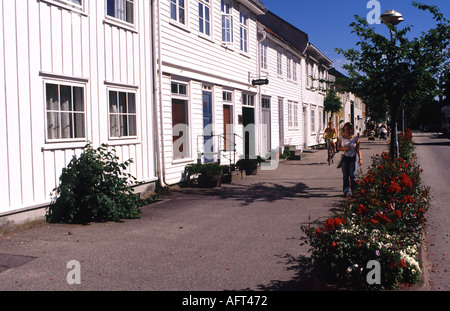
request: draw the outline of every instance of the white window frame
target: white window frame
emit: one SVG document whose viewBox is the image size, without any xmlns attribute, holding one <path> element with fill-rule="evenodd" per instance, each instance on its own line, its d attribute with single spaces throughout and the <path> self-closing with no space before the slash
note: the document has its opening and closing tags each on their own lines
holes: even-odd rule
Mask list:
<svg viewBox="0 0 450 311">
<path fill-rule="evenodd" d="M 249 52 L 249 42 L 248 44 L 249 36 L 249 25 L 248 27 L 249 22 L 249 18 L 248 13 L 244 12 L 240 12 L 240 27 L 239 25 L 240 33 L 240 48 L 239 46 L 240 51 L 246 54 L 250 53 Z"/>
<path fill-rule="evenodd" d="M 315 136 L 316 130 L 316 108 L 315 106 L 311 106 L 310 111 L 310 118 L 311 124 L 310 122 L 311 128 L 311 134 L 314 134 Z"/>
<path fill-rule="evenodd" d="M 84 84 L 70 82 L 57 80 L 45 80 L 43 85 L 44 89 L 45 129 L 45 136 L 46 142 L 73 142 L 86 141 L 87 137 L 87 120 L 86 116 L 87 112 L 86 101 L 86 85 Z M 58 87 L 58 109 L 49 108 L 48 98 L 47 85 L 54 85 Z M 61 110 L 61 87 L 71 87 L 71 108 L 66 110 Z M 63 126 L 62 115 L 64 114 L 69 114 L 71 122 L 71 137 L 67 138 L 63 138 Z M 50 137 L 49 127 L 49 122 L 53 122 L 49 119 L 49 114 L 57 114 L 57 125 L 56 127 L 58 132 L 56 137 Z M 82 89 L 83 93 L 81 98 L 82 102 L 83 110 L 76 110 L 74 103 L 74 88 Z M 76 128 L 75 115 L 82 115 L 82 127 L 77 130 Z M 75 137 L 78 130 L 80 130 L 84 133 L 82 137 Z"/>
<path fill-rule="evenodd" d="M 211 6 L 210 0 L 198 0 L 199 5 L 198 6 L 199 12 L 198 16 L 199 20 L 199 33 L 204 36 L 211 37 L 212 35 L 212 23 L 211 19 L 212 15 Z"/>
<path fill-rule="evenodd" d="M 171 88 L 171 107 L 174 99 L 177 100 L 184 101 L 185 105 L 184 109 L 185 117 L 187 123 L 186 125 L 188 133 L 183 133 L 183 137 L 185 134 L 186 136 L 183 143 L 187 143 L 183 147 L 183 154 L 180 155 L 174 152 L 175 145 L 172 142 L 172 158 L 174 162 L 184 161 L 191 158 L 191 152 L 192 146 L 191 139 L 190 116 L 189 111 L 190 107 L 189 98 L 189 84 L 184 81 L 172 80 L 170 84 Z M 185 92 L 186 93 L 180 92 L 180 86 L 184 86 Z M 172 88 L 174 84 L 178 87 L 175 93 Z M 171 112 L 172 125 L 173 127 L 173 112 Z M 173 141 L 173 133 L 171 134 L 172 138 L 171 141 Z"/>
<path fill-rule="evenodd" d="M 266 42 L 261 42 L 260 45 L 260 65 L 262 70 L 268 71 L 268 46 Z"/>
<path fill-rule="evenodd" d="M 86 0 L 80 0 L 80 4 L 73 2 L 73 0 L 38 0 L 44 2 L 63 8 L 68 10 L 80 12 L 80 13 L 84 14 L 85 8 L 84 10 Z"/>
<path fill-rule="evenodd" d="M 232 6 L 230 2 L 225 0 L 221 0 L 221 4 L 222 24 L 221 28 L 222 30 L 222 43 L 225 44 L 232 44 L 233 42 L 233 23 Z"/>
<path fill-rule="evenodd" d="M 279 50 L 277 50 L 277 73 L 281 78 L 283 75 L 283 52 Z"/>
<path fill-rule="evenodd" d="M 105 0 L 105 9 L 107 18 L 129 26 L 135 27 L 136 21 L 136 0 Z M 129 2 L 131 3 L 133 12 L 129 15 L 127 11 Z M 110 9 L 109 5 L 113 1 L 115 6 L 114 8 L 114 12 L 110 12 L 111 8 Z M 129 21 L 128 18 L 131 15 L 132 21 Z M 115 7 L 119 5 L 120 8 Z"/>
<path fill-rule="evenodd" d="M 292 67 L 293 59 L 291 55 L 287 55 L 287 78 L 288 80 L 292 80 Z"/>
<path fill-rule="evenodd" d="M 183 6 L 180 6 L 180 4 L 179 0 L 169 0 L 170 2 L 170 11 L 169 9 L 170 17 L 171 21 L 175 22 L 180 25 L 187 26 L 187 0 L 183 0 Z M 179 14 L 182 12 L 184 14 Z"/>
<path fill-rule="evenodd" d="M 243 92 L 242 95 L 242 105 L 245 106 L 251 107 L 255 107 L 255 95 Z"/>
<path fill-rule="evenodd" d="M 107 88 L 108 110 L 108 134 L 110 140 L 127 139 L 136 139 L 138 136 L 138 111 L 137 94 L 136 90 L 132 89 L 114 88 Z M 111 92 L 116 92 L 116 106 L 117 110 L 112 112 L 111 97 Z M 125 95 L 126 105 L 126 111 L 120 111 L 121 106 L 124 107 L 120 103 L 120 99 L 121 93 Z M 130 108 L 133 105 L 129 102 L 130 98 L 130 94 L 134 95 L 134 113 L 132 110 L 130 113 Z M 119 129 L 116 129 L 115 134 L 112 133 L 113 127 L 112 117 L 116 118 L 115 119 L 115 123 L 116 127 L 119 126 Z M 122 129 L 124 125 L 123 121 L 126 116 L 126 124 L 127 128 L 125 133 Z M 132 122 L 130 122 L 134 117 L 134 128 L 132 132 L 131 129 Z"/>
</svg>

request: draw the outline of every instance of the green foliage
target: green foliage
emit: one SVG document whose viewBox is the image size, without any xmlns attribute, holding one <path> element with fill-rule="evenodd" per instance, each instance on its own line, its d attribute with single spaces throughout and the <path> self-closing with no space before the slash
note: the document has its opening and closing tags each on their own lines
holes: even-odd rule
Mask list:
<svg viewBox="0 0 450 311">
<path fill-rule="evenodd" d="M 132 163 L 131 159 L 122 163 L 118 162 L 118 158 L 115 154 L 115 150 L 108 151 L 105 144 L 94 150 L 89 143 L 78 158 L 73 158 L 66 168 L 64 168 L 60 177 L 60 185 L 53 190 L 53 199 L 46 216 L 47 223 L 88 223 L 94 221 L 118 221 L 122 219 L 140 218 L 140 207 L 153 201 L 154 197 L 147 200 L 141 200 L 130 187 L 130 183 L 138 184 L 133 176 L 125 172 L 128 166 Z"/>
<path fill-rule="evenodd" d="M 229 170 L 228 166 L 219 165 L 218 163 L 193 163 L 185 166 L 184 177 L 184 181 L 183 179 L 182 185 L 190 186 L 196 184 L 199 176 L 207 177 L 216 176 L 222 176 L 225 172 Z"/>
<path fill-rule="evenodd" d="M 246 157 L 241 159 L 236 162 L 236 166 L 241 170 L 245 170 L 247 174 L 251 174 L 254 170 L 256 170 L 259 165 L 266 160 L 261 157 L 262 156 L 258 156 L 255 158 L 248 158 Z"/>
<path fill-rule="evenodd" d="M 325 111 L 332 113 L 332 114 L 337 113 L 342 109 L 343 105 L 343 104 L 336 91 L 332 88 L 327 90 L 326 96 L 324 100 L 324 107 Z"/>
<path fill-rule="evenodd" d="M 355 16 L 355 21 L 350 25 L 352 32 L 359 37 L 358 48 L 348 50 L 336 49 L 338 53 L 343 54 L 349 62 L 344 67 L 349 73 L 349 77 L 338 79 L 339 86 L 363 99 L 366 104 L 368 116 L 375 120 L 384 119 L 389 115 L 394 124 L 398 118 L 401 108 L 405 108 L 407 114 L 413 113 L 442 93 L 443 85 L 448 77 L 450 50 L 450 24 L 436 6 L 430 6 L 414 2 L 414 6 L 421 10 L 431 13 L 436 23 L 435 27 L 426 32 L 422 32 L 420 37 L 408 39 L 407 34 L 412 30 L 410 26 L 400 29 L 392 25 L 388 25 L 392 35 L 392 40 L 375 32 L 375 27 L 371 27 L 365 18 Z"/>
</svg>

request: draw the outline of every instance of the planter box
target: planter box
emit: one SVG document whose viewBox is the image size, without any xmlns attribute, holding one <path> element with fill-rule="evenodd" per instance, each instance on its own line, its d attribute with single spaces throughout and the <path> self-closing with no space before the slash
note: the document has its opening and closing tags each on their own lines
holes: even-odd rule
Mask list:
<svg viewBox="0 0 450 311">
<path fill-rule="evenodd" d="M 198 183 L 199 187 L 205 188 L 220 187 L 221 185 L 221 175 L 200 175 L 198 178 Z"/>
</svg>

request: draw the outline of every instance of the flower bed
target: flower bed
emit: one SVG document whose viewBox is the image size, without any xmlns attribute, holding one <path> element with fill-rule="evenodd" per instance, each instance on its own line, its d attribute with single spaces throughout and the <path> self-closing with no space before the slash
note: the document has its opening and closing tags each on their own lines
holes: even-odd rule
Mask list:
<svg viewBox="0 0 450 311">
<path fill-rule="evenodd" d="M 419 262 L 417 259 L 426 221 L 425 214 L 429 205 L 429 189 L 421 187 L 420 180 L 421 170 L 415 160 L 411 134 L 409 130 L 405 136 L 401 135 L 400 153 L 401 157 L 393 161 L 387 153 L 374 156 L 367 173 L 359 178 L 352 197 L 345 200 L 340 213 L 326 220 L 321 227 L 315 228 L 308 226 L 303 228 L 308 237 L 311 247 L 313 263 L 319 279 L 336 285 L 367 290 L 394 289 L 403 286 L 416 283 L 419 279 L 421 271 Z M 376 273 L 370 263 L 374 261 L 379 263 L 379 278 L 370 279 Z"/>
</svg>

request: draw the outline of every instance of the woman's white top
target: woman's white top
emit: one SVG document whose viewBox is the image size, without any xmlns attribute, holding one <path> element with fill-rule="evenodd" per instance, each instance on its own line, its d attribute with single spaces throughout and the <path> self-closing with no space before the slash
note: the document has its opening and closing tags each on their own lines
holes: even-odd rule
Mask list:
<svg viewBox="0 0 450 311">
<path fill-rule="evenodd" d="M 353 138 L 349 139 L 347 139 L 342 136 L 340 137 L 341 143 L 341 147 L 346 148 L 350 148 L 349 150 L 344 153 L 344 155 L 348 157 L 352 157 L 356 155 L 356 145 L 358 140 L 358 136 L 356 134 Z"/>
</svg>

